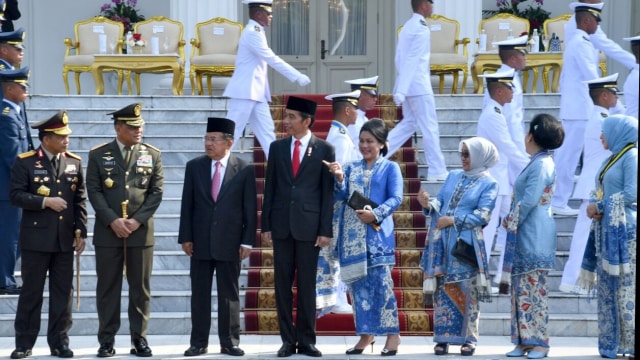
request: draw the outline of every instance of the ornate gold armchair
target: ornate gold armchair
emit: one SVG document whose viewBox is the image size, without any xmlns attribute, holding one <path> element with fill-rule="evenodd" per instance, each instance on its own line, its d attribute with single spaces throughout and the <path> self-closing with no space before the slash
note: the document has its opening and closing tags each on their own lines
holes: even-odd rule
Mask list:
<svg viewBox="0 0 640 360">
<path fill-rule="evenodd" d="M 430 63 L 431 75 L 439 75 L 439 93 L 442 93 L 444 84 L 444 76 L 448 74 L 453 75 L 452 94 L 457 94 L 457 89 L 459 76 L 459 72 L 463 73 L 462 89 L 461 93 L 465 93 L 466 84 L 468 76 L 468 55 L 467 46 L 470 42 L 469 38 L 459 39 L 460 25 L 458 21 L 439 15 L 435 14 L 426 19 L 431 31 L 431 56 Z M 462 55 L 459 54 L 459 45 L 462 45 Z"/>
<path fill-rule="evenodd" d="M 176 59 L 182 70 L 179 82 L 178 90 L 181 94 L 184 82 L 184 74 L 185 60 L 184 47 L 186 43 L 184 39 L 184 28 L 182 23 L 163 16 L 154 16 L 143 21 L 136 23 L 134 27 L 134 32 L 139 33 L 146 42 L 146 46 L 142 49 L 142 53 L 148 55 L 152 55 L 152 48 L 151 44 L 153 36 L 158 38 L 159 54 L 178 54 Z M 160 73 L 171 73 L 174 71 L 169 67 L 150 70 L 132 70 L 135 76 L 135 82 L 137 91 L 137 95 L 140 95 L 140 74 L 144 72 L 159 74 Z"/>
<path fill-rule="evenodd" d="M 191 38 L 192 49 L 190 59 L 190 81 L 193 95 L 197 91 L 198 95 L 203 95 L 202 77 L 207 76 L 207 86 L 209 95 L 212 95 L 212 89 L 211 76 L 231 76 L 235 68 L 235 63 L 238 47 L 239 40 L 243 29 L 243 24 L 219 17 L 216 17 L 207 21 L 196 24 L 195 31 L 196 38 Z"/>
<path fill-rule="evenodd" d="M 64 43 L 66 47 L 62 73 L 66 94 L 69 94 L 68 72 L 75 72 L 75 82 L 77 90 L 77 94 L 81 94 L 80 77 L 81 72 L 90 72 L 94 59 L 94 55 L 100 52 L 99 40 L 100 34 L 106 34 L 106 53 L 122 54 L 122 36 L 124 29 L 123 23 L 113 21 L 104 17 L 100 16 L 78 22 L 74 25 L 75 41 L 70 38 L 65 38 Z M 121 82 L 124 73 L 120 70 L 110 70 L 116 72 Z"/>
<path fill-rule="evenodd" d="M 530 24 L 528 20 L 523 18 L 518 17 L 511 14 L 504 13 L 500 13 L 483 20 L 479 23 L 478 34 L 481 34 L 484 29 L 487 36 L 487 50 L 493 49 L 492 42 L 506 40 L 509 34 L 509 29 L 514 38 L 520 36 L 520 34 L 524 32 L 529 33 L 530 28 Z M 476 39 L 476 43 L 479 43 L 479 39 Z"/>
</svg>

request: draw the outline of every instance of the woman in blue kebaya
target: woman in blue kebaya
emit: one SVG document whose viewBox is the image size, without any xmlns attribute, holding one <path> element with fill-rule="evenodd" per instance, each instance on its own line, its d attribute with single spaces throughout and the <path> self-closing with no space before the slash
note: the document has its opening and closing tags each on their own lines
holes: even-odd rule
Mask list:
<svg viewBox="0 0 640 360">
<path fill-rule="evenodd" d="M 609 159 L 605 160 L 596 174 L 595 183 L 595 190 L 587 208 L 587 216 L 593 220 L 591 229 L 584 256 L 578 284 L 586 289 L 596 289 L 598 309 L 598 348 L 601 356 L 607 358 L 616 358 L 618 354 L 631 354 L 629 358 L 634 359 L 635 332 L 636 254 L 637 209 L 638 133 L 638 120 L 630 116 L 615 115 L 603 120 L 601 138 L 604 148 L 610 150 L 612 154 Z"/>
<path fill-rule="evenodd" d="M 393 292 L 393 282 L 391 271 L 395 262 L 395 240 L 392 214 L 401 205 L 403 193 L 403 180 L 399 165 L 384 158 L 388 150 L 387 138 L 388 130 L 381 119 L 370 119 L 361 128 L 358 147 L 364 159 L 346 164 L 343 169 L 339 163 L 325 163 L 336 178 L 335 193 L 335 200 L 347 201 L 354 191 L 358 191 L 379 206 L 362 210 L 354 210 L 349 207 L 344 207 L 336 247 L 340 265 L 340 276 L 349 289 L 353 303 L 356 333 L 361 338 L 354 347 L 346 351 L 347 355 L 361 354 L 367 346 L 374 343 L 376 335 L 386 335 L 386 342 L 381 354 L 386 357 L 396 355 L 400 339 L 397 301 Z"/>
<path fill-rule="evenodd" d="M 431 222 L 428 238 L 421 262 L 421 267 L 424 272 L 424 295 L 429 300 L 433 297 L 435 327 L 433 340 L 437 343 L 434 349 L 435 355 L 443 355 L 448 353 L 449 344 L 461 345 L 461 354 L 465 356 L 473 355 L 478 338 L 479 301 L 490 301 L 490 283 L 488 277 L 488 269 L 482 228 L 488 224 L 498 192 L 498 184 L 489 174 L 487 170 L 498 162 L 499 156 L 496 147 L 489 141 L 480 137 L 474 137 L 460 142 L 459 148 L 463 170 L 451 171 L 436 198 L 431 198 L 427 192 L 420 190 L 418 200 L 423 207 L 425 215 L 431 216 Z M 473 246 L 478 266 L 470 265 L 453 256 L 452 251 L 458 238 Z"/>
<path fill-rule="evenodd" d="M 511 210 L 503 222 L 508 231 L 500 290 L 501 293 L 507 293 L 511 284 L 511 341 L 517 346 L 505 355 L 512 357 L 521 357 L 527 355 L 528 359 L 545 358 L 549 350 L 549 338 L 547 329 L 548 315 L 548 292 L 546 281 L 549 270 L 553 269 L 556 256 L 556 225 L 550 207 L 556 180 L 555 165 L 550 151 L 559 147 L 564 139 L 564 130 L 560 122 L 549 114 L 538 114 L 531 120 L 528 133 L 525 137 L 525 148 L 531 159 L 529 163 L 516 179 Z"/>
</svg>

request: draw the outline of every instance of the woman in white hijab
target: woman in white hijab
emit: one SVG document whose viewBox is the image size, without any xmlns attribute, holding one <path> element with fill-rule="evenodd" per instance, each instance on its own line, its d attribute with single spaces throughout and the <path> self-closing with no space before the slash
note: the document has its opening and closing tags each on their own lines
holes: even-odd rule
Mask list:
<svg viewBox="0 0 640 360">
<path fill-rule="evenodd" d="M 449 344 L 461 345 L 461 355 L 466 356 L 473 355 L 478 338 L 479 301 L 491 301 L 491 290 L 488 275 L 488 261 L 486 255 L 482 229 L 489 221 L 498 192 L 498 184 L 489 174 L 487 170 L 498 162 L 499 156 L 496 147 L 489 141 L 480 137 L 474 137 L 460 142 L 459 148 L 462 166 L 462 170 L 451 171 L 437 196 L 431 199 L 427 192 L 420 190 L 418 200 L 423 207 L 424 214 L 431 217 L 431 223 L 421 263 L 424 274 L 424 285 L 425 299 L 433 300 L 435 325 L 434 334 L 435 347 L 434 351 L 436 355 L 443 355 L 448 353 Z M 465 259 L 452 255 L 453 249 L 466 247 L 469 256 Z M 464 243 L 456 244 L 458 240 Z"/>
</svg>

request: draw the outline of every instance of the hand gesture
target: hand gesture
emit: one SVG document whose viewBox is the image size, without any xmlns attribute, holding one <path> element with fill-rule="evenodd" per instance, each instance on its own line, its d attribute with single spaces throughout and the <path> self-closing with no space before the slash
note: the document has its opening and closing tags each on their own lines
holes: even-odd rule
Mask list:
<svg viewBox="0 0 640 360">
<path fill-rule="evenodd" d="M 307 76 L 303 74 L 295 80 L 301 86 L 306 86 L 310 84 L 311 82 L 310 78 Z"/>
<path fill-rule="evenodd" d="M 429 203 L 430 197 L 429 193 L 425 191 L 421 188 L 417 196 L 418 201 L 422 207 L 428 211 L 429 209 L 430 211 L 430 205 Z"/>
<path fill-rule="evenodd" d="M 335 176 L 337 181 L 340 183 L 342 183 L 344 176 L 343 170 L 341 166 L 338 162 L 334 162 L 330 163 L 324 160 L 323 159 L 323 164 L 328 168 L 330 173 L 334 176 Z"/>
</svg>

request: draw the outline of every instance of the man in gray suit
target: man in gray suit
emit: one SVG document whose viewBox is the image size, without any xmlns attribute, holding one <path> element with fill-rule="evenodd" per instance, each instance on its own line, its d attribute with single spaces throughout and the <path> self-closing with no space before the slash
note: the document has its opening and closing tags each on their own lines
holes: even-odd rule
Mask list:
<svg viewBox="0 0 640 360">
<path fill-rule="evenodd" d="M 257 218 L 256 185 L 254 166 L 230 153 L 230 149 L 233 145 L 234 122 L 225 118 L 209 118 L 204 139 L 206 154 L 189 161 L 186 166 L 181 207 L 181 214 L 178 240 L 184 252 L 190 257 L 191 296 L 191 318 L 192 324 L 190 347 L 185 351 L 184 356 L 195 356 L 207 353 L 211 319 L 211 297 L 213 274 L 215 270 L 218 297 L 218 331 L 221 353 L 236 356 L 244 356 L 244 351 L 239 348 L 240 319 L 239 314 L 240 307 L 238 278 L 240 274 L 240 261 L 248 257 L 255 240 Z"/>
</svg>

